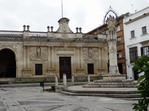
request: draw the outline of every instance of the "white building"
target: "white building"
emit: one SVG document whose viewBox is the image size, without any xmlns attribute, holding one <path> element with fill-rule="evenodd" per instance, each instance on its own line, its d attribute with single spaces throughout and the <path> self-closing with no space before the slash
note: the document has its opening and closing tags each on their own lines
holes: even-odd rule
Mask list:
<svg viewBox="0 0 149 111">
<path fill-rule="evenodd" d="M 147 7 L 135 13 L 128 16 L 129 17 L 124 18 L 124 30 L 125 44 L 126 56 L 127 78 L 130 79 L 137 79 L 137 72 L 133 72 L 133 70 L 132 69 L 134 60 L 135 60 L 140 56 L 145 55 L 149 55 L 149 23 L 149 7 Z"/>
</svg>

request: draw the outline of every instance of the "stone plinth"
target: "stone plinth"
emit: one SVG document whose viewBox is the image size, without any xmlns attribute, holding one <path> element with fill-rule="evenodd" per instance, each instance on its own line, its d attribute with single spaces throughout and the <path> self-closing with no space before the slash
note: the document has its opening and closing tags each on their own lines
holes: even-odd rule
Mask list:
<svg viewBox="0 0 149 111">
<path fill-rule="evenodd" d="M 125 80 L 126 79 L 126 75 L 117 75 L 119 74 L 115 75 L 112 75 L 108 74 L 110 75 L 105 75 L 101 76 L 103 77 L 103 80 Z"/>
</svg>

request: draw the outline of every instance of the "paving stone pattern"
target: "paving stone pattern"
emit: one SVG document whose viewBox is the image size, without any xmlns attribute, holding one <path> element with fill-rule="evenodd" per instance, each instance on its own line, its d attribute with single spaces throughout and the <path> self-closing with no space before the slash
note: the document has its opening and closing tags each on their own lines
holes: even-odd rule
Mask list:
<svg viewBox="0 0 149 111">
<path fill-rule="evenodd" d="M 41 87 L 23 87 L 19 88 L 0 88 L 0 111 L 132 111 L 133 103 L 137 102 L 136 101 L 126 100 L 112 98 L 98 97 L 78 96 L 68 96 L 58 93 L 50 92 L 43 92 Z"/>
</svg>

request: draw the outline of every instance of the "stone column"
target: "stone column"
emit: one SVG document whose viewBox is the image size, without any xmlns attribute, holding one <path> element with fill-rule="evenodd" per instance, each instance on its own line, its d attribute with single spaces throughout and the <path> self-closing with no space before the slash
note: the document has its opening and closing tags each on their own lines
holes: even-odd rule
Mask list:
<svg viewBox="0 0 149 111">
<path fill-rule="evenodd" d="M 50 58 L 52 54 L 50 53 L 51 51 L 50 47 L 48 47 L 48 56 L 47 67 L 48 71 L 49 70 L 51 66 L 50 61 L 51 63 Z"/>
<path fill-rule="evenodd" d="M 101 53 L 101 69 L 105 68 L 103 66 L 103 59 L 104 57 L 103 52 L 103 48 L 100 49 Z"/>
<path fill-rule="evenodd" d="M 47 65 L 48 63 L 47 68 L 48 73 L 51 73 L 53 71 L 52 68 L 52 53 L 53 55 L 52 51 L 52 47 L 50 47 L 52 46 L 48 47 L 48 61 Z"/>
<path fill-rule="evenodd" d="M 108 40 L 109 52 L 109 74 L 118 75 L 119 74 L 117 62 L 117 48 L 116 41 L 117 43 L 116 36 L 116 24 L 115 26 L 116 22 L 116 21 L 114 17 L 110 16 L 109 17 L 107 20 L 108 30 L 108 36 L 107 40 L 108 38 L 107 42 Z"/>
<path fill-rule="evenodd" d="M 111 41 L 113 42 L 108 42 L 109 46 L 109 73 L 112 74 L 119 74 L 117 63 L 117 55 L 116 44 L 116 40 Z"/>
<path fill-rule="evenodd" d="M 82 54 L 81 56 L 82 52 L 81 53 L 82 50 L 81 49 L 83 48 L 79 47 L 79 64 L 80 68 L 79 66 L 80 70 L 82 67 L 82 60 L 81 58 Z"/>
<path fill-rule="evenodd" d="M 29 53 L 30 53 L 29 46 L 27 46 L 27 68 L 30 69 L 30 61 L 29 56 L 30 58 Z"/>
<path fill-rule="evenodd" d="M 77 56 L 79 57 L 77 57 L 78 59 L 77 63 L 78 61 L 77 65 L 78 63 L 77 70 L 78 75 L 79 74 L 83 74 L 84 72 L 84 71 L 83 67 L 84 69 L 83 65 L 82 54 L 82 46 L 78 46 L 77 50 L 78 52 Z"/>
<path fill-rule="evenodd" d="M 80 69 L 81 66 L 80 61 L 80 49 L 78 45 L 77 50 L 77 69 Z"/>
<path fill-rule="evenodd" d="M 28 68 L 27 67 L 27 56 L 26 51 L 27 53 L 26 48 L 26 46 L 24 46 L 23 49 L 23 53 L 24 65 L 24 69 Z"/>
<path fill-rule="evenodd" d="M 102 65 L 102 61 L 101 63 L 102 59 L 102 54 L 100 46 L 98 50 L 99 52 L 99 69 L 101 69 Z"/>
</svg>

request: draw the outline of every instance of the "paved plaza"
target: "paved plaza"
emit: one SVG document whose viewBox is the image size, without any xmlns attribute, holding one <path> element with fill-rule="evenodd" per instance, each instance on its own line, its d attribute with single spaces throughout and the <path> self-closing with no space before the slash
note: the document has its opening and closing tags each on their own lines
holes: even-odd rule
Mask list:
<svg viewBox="0 0 149 111">
<path fill-rule="evenodd" d="M 43 92 L 41 87 L 19 87 L 17 88 L 0 88 L 0 111 L 132 111 L 133 103 L 135 103 L 135 101 L 131 100 L 126 100 L 111 98 L 100 97 L 76 96 L 67 96 L 59 93 L 49 92 Z"/>
</svg>

